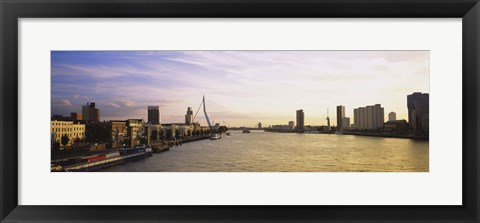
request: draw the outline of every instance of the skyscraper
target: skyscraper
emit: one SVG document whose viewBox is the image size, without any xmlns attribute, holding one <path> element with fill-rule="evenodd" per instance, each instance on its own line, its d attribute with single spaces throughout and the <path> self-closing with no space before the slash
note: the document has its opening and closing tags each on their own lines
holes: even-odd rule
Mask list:
<svg viewBox="0 0 480 223">
<path fill-rule="evenodd" d="M 303 109 L 301 109 L 296 111 L 296 123 L 297 121 L 296 129 L 304 129 L 304 114 Z"/>
<path fill-rule="evenodd" d="M 160 119 L 159 106 L 148 106 L 148 123 L 153 124 L 160 124 Z"/>
<path fill-rule="evenodd" d="M 342 117 L 342 123 L 341 121 L 342 125 L 342 130 L 346 130 L 350 128 L 350 118 L 348 117 L 344 117 L 343 119 Z"/>
<path fill-rule="evenodd" d="M 185 116 L 185 123 L 186 125 L 190 125 L 193 124 L 193 111 L 191 107 L 188 107 L 187 110 L 187 112 Z"/>
<path fill-rule="evenodd" d="M 257 126 L 259 126 L 257 127 L 261 129 L 262 127 L 262 123 L 260 121 Z"/>
<path fill-rule="evenodd" d="M 87 105 L 83 105 L 82 108 L 82 116 L 83 120 L 90 121 L 94 121 L 98 122 L 100 119 L 100 112 L 98 108 L 95 108 L 95 103 L 93 102 L 88 102 Z"/>
<path fill-rule="evenodd" d="M 414 134 L 428 134 L 429 128 L 429 94 L 427 93 L 416 92 L 407 96 L 408 117 L 409 127 Z"/>
<path fill-rule="evenodd" d="M 354 109 L 354 123 L 355 129 L 376 129 L 383 128 L 384 126 L 384 109 L 380 104 L 377 104 L 373 105 L 364 107 L 360 107 L 356 109 Z"/>
<path fill-rule="evenodd" d="M 390 112 L 388 115 L 388 120 L 391 121 L 396 121 L 396 113 L 394 112 Z"/>
<path fill-rule="evenodd" d="M 342 130 L 343 124 L 342 120 L 345 116 L 345 107 L 342 105 L 340 105 L 336 107 L 336 114 L 337 126 L 337 130 Z M 347 125 L 346 127 L 348 127 Z"/>
</svg>

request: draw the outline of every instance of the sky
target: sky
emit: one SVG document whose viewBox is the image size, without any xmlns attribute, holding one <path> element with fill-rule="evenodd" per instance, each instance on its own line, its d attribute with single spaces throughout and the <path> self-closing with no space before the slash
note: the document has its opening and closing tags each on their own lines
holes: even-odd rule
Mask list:
<svg viewBox="0 0 480 223">
<path fill-rule="evenodd" d="M 51 51 L 51 106 L 52 114 L 68 115 L 72 112 L 81 112 L 81 106 L 89 102 L 95 102 L 100 111 L 101 120 L 123 120 L 131 118 L 147 118 L 147 106 L 160 106 L 161 123 L 183 123 L 187 107 L 192 107 L 195 114 L 201 103 L 202 98 L 205 94 L 207 112 L 210 120 L 229 126 L 254 126 L 260 121 L 264 126 L 281 124 L 286 125 L 290 121 L 296 121 L 296 110 L 303 109 L 305 114 L 305 125 L 326 125 L 327 109 L 332 125 L 336 125 L 336 105 L 345 105 L 346 117 L 350 117 L 353 125 L 353 109 L 380 103 L 385 110 L 385 120 L 391 110 L 397 114 L 397 119 L 404 119 L 408 121 L 407 111 L 407 95 L 416 92 L 429 93 L 429 51 Z M 205 118 L 201 109 L 195 120 L 206 126 Z"/>
</svg>

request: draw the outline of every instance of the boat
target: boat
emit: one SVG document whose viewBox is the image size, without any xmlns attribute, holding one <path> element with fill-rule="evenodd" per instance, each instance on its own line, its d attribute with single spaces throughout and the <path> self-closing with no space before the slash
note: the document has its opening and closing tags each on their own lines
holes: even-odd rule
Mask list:
<svg viewBox="0 0 480 223">
<path fill-rule="evenodd" d="M 245 129 L 241 132 L 244 133 L 250 133 L 250 130 L 246 129 Z"/>
<path fill-rule="evenodd" d="M 214 140 L 221 139 L 221 135 L 219 134 L 214 134 L 210 136 L 210 140 Z"/>
</svg>

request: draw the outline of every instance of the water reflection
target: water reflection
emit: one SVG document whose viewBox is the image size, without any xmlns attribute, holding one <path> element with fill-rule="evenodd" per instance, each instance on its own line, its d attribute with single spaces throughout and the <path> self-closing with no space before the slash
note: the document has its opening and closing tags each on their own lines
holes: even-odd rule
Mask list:
<svg viewBox="0 0 480 223">
<path fill-rule="evenodd" d="M 276 133 L 257 131 L 253 131 L 249 134 L 244 134 L 238 131 L 232 131 L 232 136 L 225 136 L 219 140 L 206 140 L 189 143 L 174 147 L 170 151 L 154 155 L 146 159 L 108 168 L 103 171 L 136 172 L 282 172 L 360 172 L 364 171 L 379 172 L 429 172 L 429 142 L 405 139 L 342 135 L 300 134 L 290 133 Z"/>
</svg>

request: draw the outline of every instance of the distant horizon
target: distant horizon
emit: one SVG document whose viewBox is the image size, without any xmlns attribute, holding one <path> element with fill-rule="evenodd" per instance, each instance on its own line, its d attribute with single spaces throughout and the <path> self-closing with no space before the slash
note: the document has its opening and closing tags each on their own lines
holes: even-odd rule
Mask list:
<svg viewBox="0 0 480 223">
<path fill-rule="evenodd" d="M 261 122 L 264 127 L 271 125 L 287 125 L 290 120 L 296 122 L 295 111 L 302 108 L 305 113 L 305 125 L 326 126 L 327 108 L 332 125 L 336 125 L 336 106 L 341 105 L 345 106 L 345 115 L 353 122 L 353 109 L 369 105 L 380 104 L 385 108 L 385 120 L 388 120 L 388 113 L 395 112 L 398 120 L 404 119 L 408 121 L 407 110 L 407 95 L 417 92 L 429 93 L 429 51 L 52 51 L 51 75 L 51 115 L 68 115 L 72 112 L 81 113 L 81 106 L 93 101 L 100 110 L 100 120 L 147 119 L 147 106 L 160 106 L 161 123 L 183 123 L 187 108 L 191 106 L 195 115 L 203 95 L 205 95 L 208 115 L 215 123 L 235 127 L 252 127 Z M 206 125 L 204 113 L 200 110 L 196 119 L 202 126 Z"/>
</svg>

